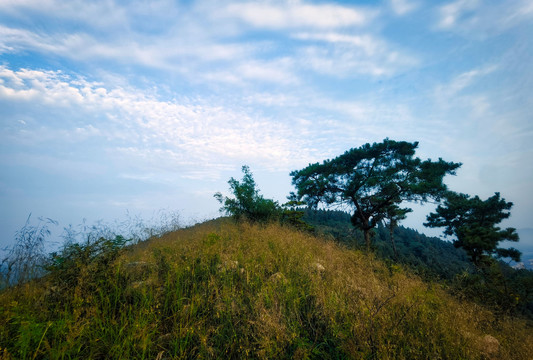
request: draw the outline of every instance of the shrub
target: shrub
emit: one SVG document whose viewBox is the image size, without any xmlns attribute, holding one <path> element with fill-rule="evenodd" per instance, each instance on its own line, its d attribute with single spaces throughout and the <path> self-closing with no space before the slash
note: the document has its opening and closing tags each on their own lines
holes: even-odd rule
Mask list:
<svg viewBox="0 0 533 360">
<path fill-rule="evenodd" d="M 233 198 L 225 197 L 219 192 L 213 196 L 223 205 L 220 211 L 232 216 L 236 220 L 245 219 L 252 222 L 258 222 L 265 223 L 270 221 L 274 221 L 279 219 L 282 213 L 281 208 L 277 202 L 270 199 L 266 199 L 260 194 L 252 175 L 248 166 L 243 166 L 242 171 L 244 175 L 240 182 L 232 177 L 228 182 L 231 190 L 234 196 Z"/>
</svg>

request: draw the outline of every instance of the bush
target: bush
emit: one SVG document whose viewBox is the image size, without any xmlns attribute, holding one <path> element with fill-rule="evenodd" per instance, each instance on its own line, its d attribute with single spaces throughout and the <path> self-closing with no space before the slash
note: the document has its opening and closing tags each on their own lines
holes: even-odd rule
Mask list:
<svg viewBox="0 0 533 360">
<path fill-rule="evenodd" d="M 90 272 L 92 277 L 95 278 L 107 269 L 111 267 L 113 261 L 119 256 L 125 245 L 129 240 L 119 235 L 112 239 L 100 238 L 93 240 L 89 237 L 86 243 L 82 244 L 76 243 L 67 243 L 59 253 L 55 252 L 50 255 L 44 268 L 49 272 L 49 277 L 52 285 L 62 292 L 74 289 L 78 284 L 82 271 L 90 267 L 92 271 Z"/>
<path fill-rule="evenodd" d="M 236 220 L 244 219 L 253 222 L 257 222 L 264 223 L 279 220 L 282 213 L 281 208 L 277 202 L 270 199 L 266 199 L 260 194 L 252 175 L 248 166 L 242 166 L 243 177 L 241 182 L 231 177 L 228 183 L 235 198 L 224 197 L 219 191 L 213 196 L 223 205 L 220 211 L 232 216 Z"/>
</svg>

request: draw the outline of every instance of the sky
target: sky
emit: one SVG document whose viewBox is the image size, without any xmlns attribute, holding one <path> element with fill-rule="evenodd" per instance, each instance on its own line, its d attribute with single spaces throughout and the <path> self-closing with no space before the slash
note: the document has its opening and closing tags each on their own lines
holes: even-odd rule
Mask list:
<svg viewBox="0 0 533 360">
<path fill-rule="evenodd" d="M 241 178 L 241 165 L 249 165 L 263 196 L 283 202 L 292 190 L 290 172 L 338 155 L 369 142 L 381 142 L 384 138 L 420 142 L 416 156 L 463 163 L 456 176 L 445 178 L 450 189 L 486 198 L 497 192 L 514 204 L 511 218 L 503 225 L 532 229 L 533 197 L 533 3 L 529 0 L 490 1 L 486 0 L 427 1 L 415 0 L 351 1 L 236 1 L 0 0 L 0 245 L 9 244 L 29 215 L 53 218 L 63 226 L 97 220 L 112 221 L 133 213 L 149 218 L 163 209 L 179 212 L 184 221 L 199 221 L 220 215 L 214 192 L 228 193 L 228 178 Z M 431 208 L 418 206 L 403 224 L 434 235 L 442 230 L 426 229 L 421 225 Z"/>
</svg>

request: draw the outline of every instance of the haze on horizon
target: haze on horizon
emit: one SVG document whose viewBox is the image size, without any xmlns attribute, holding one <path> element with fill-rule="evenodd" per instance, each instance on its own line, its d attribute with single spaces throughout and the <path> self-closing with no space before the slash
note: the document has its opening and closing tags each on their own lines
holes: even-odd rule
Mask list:
<svg viewBox="0 0 533 360">
<path fill-rule="evenodd" d="M 84 219 L 120 219 L 128 212 L 150 217 L 160 209 L 178 210 L 184 218 L 203 219 L 217 216 L 219 204 L 212 198 L 216 191 L 226 191 L 229 177 L 241 178 L 240 166 L 249 165 L 264 196 L 283 202 L 292 189 L 289 171 L 338 155 L 351 148 L 387 138 L 421 142 L 416 156 L 464 163 L 457 176 L 446 178 L 450 189 L 486 198 L 497 192 L 515 205 L 505 226 L 531 229 L 533 160 L 533 3 L 528 0 L 490 1 L 486 0 L 278 1 L 213 1 L 23 0 L 2 0 L 0 10 L 0 248 L 8 244 L 30 213 L 55 219 L 63 225 L 80 223 Z M 429 210 L 421 207 L 401 224 L 429 233 L 421 224 Z"/>
</svg>

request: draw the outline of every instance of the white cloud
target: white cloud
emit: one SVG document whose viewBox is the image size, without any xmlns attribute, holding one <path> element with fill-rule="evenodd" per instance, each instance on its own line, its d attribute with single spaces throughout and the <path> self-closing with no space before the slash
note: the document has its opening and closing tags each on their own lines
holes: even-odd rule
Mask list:
<svg viewBox="0 0 533 360">
<path fill-rule="evenodd" d="M 439 8 L 440 16 L 440 20 L 438 26 L 443 29 L 449 29 L 455 27 L 459 21 L 473 21 L 476 19 L 471 17 L 473 11 L 477 9 L 479 5 L 479 0 L 459 0 L 447 4 Z"/>
<path fill-rule="evenodd" d="M 39 35 L 28 30 L 12 28 L 0 25 L 0 53 L 17 52 L 29 50 L 45 54 L 54 54 L 77 60 L 101 61 L 107 59 L 113 60 L 119 63 L 126 63 L 140 65 L 158 69 L 175 71 L 185 73 L 189 68 L 189 63 L 202 64 L 219 61 L 228 61 L 244 59 L 251 55 L 255 47 L 251 45 L 232 43 L 215 43 L 211 42 L 193 43 L 184 40 L 179 37 L 165 37 L 156 39 L 139 37 L 115 40 L 111 39 L 99 39 L 85 33 L 62 33 L 50 35 Z"/>
<path fill-rule="evenodd" d="M 229 16 L 237 18 L 252 26 L 260 28 L 277 29 L 296 28 L 301 27 L 327 29 L 339 28 L 351 26 L 360 26 L 368 24 L 375 15 L 372 11 L 345 6 L 326 4 L 310 4 L 300 1 L 290 1 L 286 2 L 234 3 L 227 6 L 223 13 Z"/>
<path fill-rule="evenodd" d="M 42 18 L 46 17 L 68 21 L 76 22 L 78 25 L 83 24 L 95 29 L 123 28 L 128 26 L 128 11 L 122 6 L 118 5 L 115 1 L 101 0 L 86 1 L 82 0 L 71 0 L 67 1 L 55 0 L 5 0 L 0 3 L 0 11 L 10 15 L 23 21 L 30 19 L 32 14 L 38 14 Z"/>
<path fill-rule="evenodd" d="M 379 40 L 374 37 L 370 35 L 350 35 L 338 33 L 328 32 L 330 33 L 298 33 L 293 36 L 294 38 L 302 40 L 309 40 L 322 41 L 337 44 L 343 44 L 350 45 L 355 47 L 360 48 L 368 55 L 374 55 L 382 45 Z"/>
<path fill-rule="evenodd" d="M 434 95 L 435 105 L 439 107 L 439 111 L 443 114 L 453 117 L 460 115 L 464 120 L 464 127 L 461 129 L 469 128 L 471 132 L 478 124 L 486 130 L 490 127 L 487 119 L 495 117 L 493 112 L 497 110 L 491 100 L 492 93 L 485 91 L 481 84 L 488 79 L 489 75 L 498 70 L 498 66 L 494 65 L 487 65 L 467 71 L 455 76 L 447 83 L 436 86 L 434 90 Z"/>
<path fill-rule="evenodd" d="M 441 85 L 437 86 L 436 91 L 436 95 L 441 101 L 445 103 L 449 103 L 451 98 L 457 95 L 465 89 L 475 83 L 475 81 L 497 70 L 499 68 L 495 65 L 487 65 L 482 67 L 465 72 L 458 75 L 453 78 L 449 83 L 445 85 Z"/>
<path fill-rule="evenodd" d="M 390 0 L 390 4 L 395 14 L 401 16 L 405 15 L 415 10 L 419 5 L 417 2 L 413 2 L 409 0 Z"/>
<path fill-rule="evenodd" d="M 533 6 L 531 0 L 503 1 L 489 4 L 485 4 L 479 0 L 458 0 L 442 6 L 438 8 L 438 20 L 437 28 L 441 30 L 445 30 L 459 33 L 467 37 L 485 37 L 496 34 L 514 27 L 524 22 L 533 19 Z"/>
<path fill-rule="evenodd" d="M 91 137 L 101 139 L 110 156 L 114 154 L 117 161 L 156 167 L 160 169 L 176 166 L 187 166 L 189 170 L 196 169 L 225 167 L 234 162 L 254 161 L 272 169 L 285 169 L 308 156 L 305 143 L 295 135 L 289 126 L 267 119 L 259 118 L 242 111 L 216 106 L 199 101 L 193 104 L 159 100 L 141 93 L 136 89 L 114 88 L 108 89 L 98 83 L 89 82 L 83 79 L 69 77 L 59 72 L 30 70 L 13 71 L 5 67 L 0 67 L 0 101 L 17 101 L 27 103 L 29 108 L 46 105 L 50 108 L 69 107 L 79 113 L 92 114 L 95 122 L 81 126 L 67 121 L 59 125 L 42 123 L 33 138 L 46 134 L 56 134 L 56 141 L 64 137 L 74 137 L 81 140 Z M 41 141 L 52 141 L 49 135 Z M 95 113 L 105 118 L 97 120 Z"/>
<path fill-rule="evenodd" d="M 25 30 L 12 28 L 0 25 L 0 51 L 5 52 L 15 52 L 30 48 L 33 49 L 38 49 L 43 51 L 47 50 L 51 50 L 45 39 L 29 31 Z"/>
<path fill-rule="evenodd" d="M 521 0 L 523 1 L 518 1 L 512 6 L 508 6 L 504 9 L 503 16 L 500 17 L 499 25 L 503 28 L 509 28 L 514 26 L 524 21 L 533 19 L 533 3 L 529 0 Z"/>
<path fill-rule="evenodd" d="M 341 77 L 359 75 L 386 76 L 416 65 L 418 61 L 414 57 L 392 47 L 383 40 L 371 35 L 349 35 L 332 32 L 328 33 L 295 33 L 294 38 L 306 41 L 320 43 L 303 47 L 301 55 L 301 62 L 319 73 L 323 73 Z M 319 42 L 325 43 L 325 46 Z"/>
<path fill-rule="evenodd" d="M 226 68 L 219 70 L 209 70 L 200 74 L 195 80 L 201 80 L 207 83 L 225 83 L 237 86 L 245 86 L 256 83 L 282 85 L 294 85 L 301 82 L 295 73 L 293 61 L 290 57 L 266 61 L 261 60 L 236 61 L 234 65 L 230 65 Z"/>
</svg>

